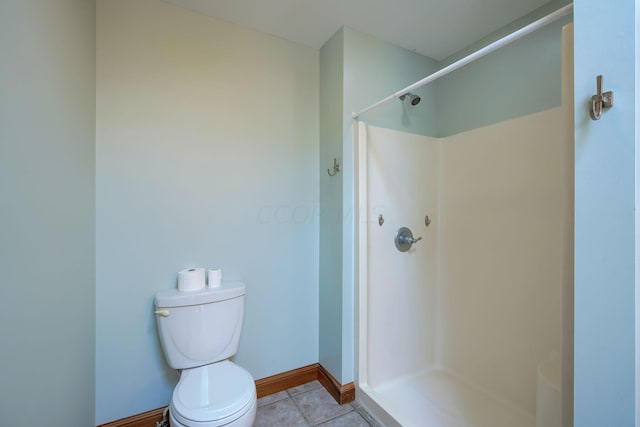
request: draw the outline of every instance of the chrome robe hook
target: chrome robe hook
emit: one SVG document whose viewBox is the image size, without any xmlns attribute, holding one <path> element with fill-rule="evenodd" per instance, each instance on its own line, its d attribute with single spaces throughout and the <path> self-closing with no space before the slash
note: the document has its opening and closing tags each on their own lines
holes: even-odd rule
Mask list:
<svg viewBox="0 0 640 427">
<path fill-rule="evenodd" d="M 601 118 L 602 114 L 604 108 L 609 108 L 613 106 L 613 91 L 602 92 L 602 88 L 603 76 L 599 75 L 597 78 L 597 94 L 592 96 L 590 110 L 590 115 L 593 120 L 598 120 Z"/>
</svg>

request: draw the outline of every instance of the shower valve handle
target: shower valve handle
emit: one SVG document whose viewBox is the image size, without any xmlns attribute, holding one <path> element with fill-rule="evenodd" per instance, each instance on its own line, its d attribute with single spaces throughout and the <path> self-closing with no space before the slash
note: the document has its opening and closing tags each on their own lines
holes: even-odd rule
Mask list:
<svg viewBox="0 0 640 427">
<path fill-rule="evenodd" d="M 401 227 L 397 232 L 395 238 L 395 245 L 398 250 L 402 252 L 405 252 L 409 250 L 413 244 L 423 239 L 420 237 L 414 238 L 412 233 L 410 229 L 406 227 Z"/>
<path fill-rule="evenodd" d="M 398 239 L 401 243 L 414 244 L 423 239 L 422 238 L 422 237 L 415 238 L 412 236 L 402 235 L 398 237 Z"/>
</svg>

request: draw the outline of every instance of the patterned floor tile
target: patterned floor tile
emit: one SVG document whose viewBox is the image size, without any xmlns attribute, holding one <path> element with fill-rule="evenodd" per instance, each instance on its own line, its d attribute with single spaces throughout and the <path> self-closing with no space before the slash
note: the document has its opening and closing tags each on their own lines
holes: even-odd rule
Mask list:
<svg viewBox="0 0 640 427">
<path fill-rule="evenodd" d="M 321 383 L 320 382 L 316 380 L 317 381 L 312 381 L 308 383 L 303 384 L 299 386 L 291 388 L 287 390 L 291 396 L 318 388 L 322 387 Z"/>
<path fill-rule="evenodd" d="M 257 400 L 258 407 L 262 407 L 263 406 L 268 405 L 277 401 L 289 398 L 289 394 L 285 391 L 283 391 L 263 397 Z"/>
<path fill-rule="evenodd" d="M 291 398 L 287 398 L 270 404 L 262 406 L 257 409 L 256 418 L 254 423 L 254 427 L 309 427 L 309 425 Z"/>
<path fill-rule="evenodd" d="M 294 395 L 293 398 L 304 416 L 312 425 L 315 425 L 334 418 L 338 416 L 354 410 L 350 404 L 339 405 L 327 391 L 322 387 L 310 391 Z"/>
</svg>

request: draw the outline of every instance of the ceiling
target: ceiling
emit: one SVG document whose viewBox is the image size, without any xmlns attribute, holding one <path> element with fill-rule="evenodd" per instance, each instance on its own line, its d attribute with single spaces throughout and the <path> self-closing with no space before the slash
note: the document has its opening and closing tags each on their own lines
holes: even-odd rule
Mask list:
<svg viewBox="0 0 640 427">
<path fill-rule="evenodd" d="M 443 59 L 545 4 L 551 0 L 341 0 L 164 0 L 164 1 L 214 17 L 318 49 L 342 26 L 346 26 L 438 60 Z"/>
</svg>

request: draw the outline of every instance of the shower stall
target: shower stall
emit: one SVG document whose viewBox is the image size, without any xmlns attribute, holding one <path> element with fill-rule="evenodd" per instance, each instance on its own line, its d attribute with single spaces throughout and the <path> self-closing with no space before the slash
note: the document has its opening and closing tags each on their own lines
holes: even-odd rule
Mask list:
<svg viewBox="0 0 640 427">
<path fill-rule="evenodd" d="M 365 120 L 356 122 L 357 186 L 359 213 L 357 256 L 359 266 L 356 293 L 356 373 L 357 399 L 387 426 L 480 427 L 561 427 L 562 405 L 570 407 L 572 344 L 562 336 L 570 336 L 572 309 L 572 182 L 573 166 L 572 45 L 571 28 L 563 29 L 563 106 L 442 138 L 427 137 L 368 125 Z M 410 87 L 393 95 L 397 98 L 414 89 Z"/>
</svg>

